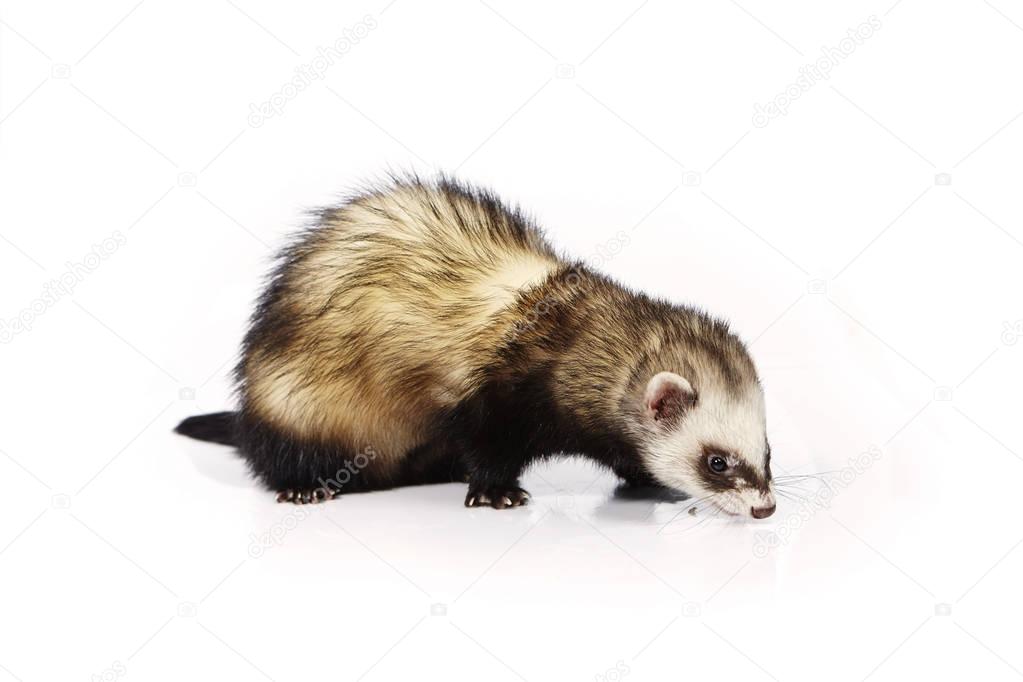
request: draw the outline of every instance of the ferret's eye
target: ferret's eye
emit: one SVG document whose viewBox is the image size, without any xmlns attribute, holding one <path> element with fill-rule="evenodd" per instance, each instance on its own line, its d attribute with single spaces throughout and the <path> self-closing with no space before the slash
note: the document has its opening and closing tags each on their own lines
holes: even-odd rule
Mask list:
<svg viewBox="0 0 1023 682">
<path fill-rule="evenodd" d="M 707 460 L 708 467 L 715 473 L 724 473 L 728 468 L 728 464 L 725 458 L 720 455 L 710 455 Z"/>
</svg>

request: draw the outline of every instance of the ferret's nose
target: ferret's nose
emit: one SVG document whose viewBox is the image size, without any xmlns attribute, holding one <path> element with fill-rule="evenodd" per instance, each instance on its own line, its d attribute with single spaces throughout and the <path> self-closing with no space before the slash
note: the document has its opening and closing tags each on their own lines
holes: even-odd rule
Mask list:
<svg viewBox="0 0 1023 682">
<path fill-rule="evenodd" d="M 776 504 L 771 504 L 773 505 L 762 507 L 751 507 L 751 515 L 757 519 L 763 519 L 771 516 L 776 511 Z"/>
</svg>

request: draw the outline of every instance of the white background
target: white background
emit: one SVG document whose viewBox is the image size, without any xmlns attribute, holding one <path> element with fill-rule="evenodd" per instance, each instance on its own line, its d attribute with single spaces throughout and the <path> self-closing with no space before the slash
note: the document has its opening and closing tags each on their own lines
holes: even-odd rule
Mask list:
<svg viewBox="0 0 1023 682">
<path fill-rule="evenodd" d="M 740 2 L 315 2 L 130 0 L 104 3 L 3 2 L 0 17 L 0 425 L 0 680 L 330 679 L 645 680 L 677 679 L 1014 679 L 1023 675 L 1020 378 L 1023 361 L 1022 89 L 1023 9 L 1008 0 L 771 4 Z M 350 496 L 315 509 L 276 505 L 228 449 L 175 437 L 170 430 L 181 417 L 231 406 L 230 368 L 269 257 L 313 208 L 389 169 L 448 170 L 525 205 L 567 254 L 592 259 L 625 283 L 724 315 L 750 343 L 765 383 L 776 474 L 839 471 L 844 477 L 826 498 L 806 484 L 804 504 L 785 498 L 773 519 L 757 523 L 677 515 L 683 505 L 619 497 L 612 477 L 573 460 L 526 474 L 534 505 L 511 511 L 462 508 L 463 486 L 453 484 Z M 767 104 L 873 14 L 881 25 L 764 126 L 753 125 L 754 104 Z M 250 107 L 271 99 L 326 46 L 357 27 L 364 36 L 314 81 L 253 127 Z M 73 284 L 54 297 L 51 280 Z"/>
</svg>

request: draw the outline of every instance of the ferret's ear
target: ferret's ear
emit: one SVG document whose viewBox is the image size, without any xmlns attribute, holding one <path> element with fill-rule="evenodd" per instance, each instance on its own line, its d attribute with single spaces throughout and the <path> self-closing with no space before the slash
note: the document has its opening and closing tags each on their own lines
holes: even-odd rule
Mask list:
<svg viewBox="0 0 1023 682">
<path fill-rule="evenodd" d="M 644 401 L 645 412 L 647 417 L 665 426 L 677 423 L 687 411 L 693 407 L 697 400 L 697 396 L 691 385 L 686 379 L 675 373 L 665 371 L 657 374 L 650 379 L 645 390 Z"/>
</svg>

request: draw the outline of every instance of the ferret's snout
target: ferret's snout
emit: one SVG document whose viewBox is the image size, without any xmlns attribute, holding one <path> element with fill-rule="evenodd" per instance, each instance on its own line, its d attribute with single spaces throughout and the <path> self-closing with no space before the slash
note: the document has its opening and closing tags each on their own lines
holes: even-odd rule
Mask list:
<svg viewBox="0 0 1023 682">
<path fill-rule="evenodd" d="M 776 504 L 771 504 L 770 506 L 758 507 L 751 507 L 750 514 L 756 519 L 763 519 L 771 516 L 776 511 Z"/>
</svg>

